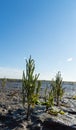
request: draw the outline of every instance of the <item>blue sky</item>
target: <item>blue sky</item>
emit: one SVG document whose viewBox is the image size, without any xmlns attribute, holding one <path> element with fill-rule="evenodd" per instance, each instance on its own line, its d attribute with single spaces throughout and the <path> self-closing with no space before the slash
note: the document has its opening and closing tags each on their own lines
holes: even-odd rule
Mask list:
<svg viewBox="0 0 76 130">
<path fill-rule="evenodd" d="M 63 79 L 63 80 L 67 80 L 76 81 L 76 69 L 75 71 L 76 63 L 76 0 L 1 0 L 0 3 L 0 77 L 17 78 L 22 78 L 22 71 L 26 68 L 26 64 L 25 59 L 29 58 L 30 53 L 33 59 L 34 57 L 36 68 L 36 73 L 40 73 L 40 79 L 46 79 L 50 80 L 55 76 L 58 71 L 62 71 L 61 72 Z"/>
</svg>

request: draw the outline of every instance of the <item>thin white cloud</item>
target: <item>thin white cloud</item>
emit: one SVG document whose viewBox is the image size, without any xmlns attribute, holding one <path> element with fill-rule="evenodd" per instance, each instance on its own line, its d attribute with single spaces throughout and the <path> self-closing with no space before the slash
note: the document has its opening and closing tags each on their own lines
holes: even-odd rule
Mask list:
<svg viewBox="0 0 76 130">
<path fill-rule="evenodd" d="M 19 69 L 13 68 L 0 67 L 0 78 L 5 78 L 3 77 L 8 78 L 12 78 L 21 79 L 22 77 L 22 75 L 23 71 Z"/>
<path fill-rule="evenodd" d="M 74 59 L 71 57 L 67 59 L 67 62 L 70 62 Z"/>
</svg>

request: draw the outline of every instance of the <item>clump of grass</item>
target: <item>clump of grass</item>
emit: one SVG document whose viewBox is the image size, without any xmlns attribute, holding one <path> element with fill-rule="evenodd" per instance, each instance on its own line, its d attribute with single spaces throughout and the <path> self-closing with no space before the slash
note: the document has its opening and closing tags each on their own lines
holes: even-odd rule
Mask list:
<svg viewBox="0 0 76 130">
<path fill-rule="evenodd" d="M 61 110 L 58 112 L 62 115 L 64 115 L 66 113 L 62 110 Z"/>
<path fill-rule="evenodd" d="M 54 116 L 57 116 L 58 115 L 58 111 L 54 110 L 49 110 L 48 113 Z"/>
<path fill-rule="evenodd" d="M 58 110 L 60 111 L 55 110 L 51 109 L 53 110 L 49 110 L 48 113 L 54 116 L 58 116 L 58 114 L 64 115 L 66 113 L 62 110 Z"/>
<path fill-rule="evenodd" d="M 76 100 L 76 95 L 75 95 L 71 98 L 74 100 Z"/>
</svg>

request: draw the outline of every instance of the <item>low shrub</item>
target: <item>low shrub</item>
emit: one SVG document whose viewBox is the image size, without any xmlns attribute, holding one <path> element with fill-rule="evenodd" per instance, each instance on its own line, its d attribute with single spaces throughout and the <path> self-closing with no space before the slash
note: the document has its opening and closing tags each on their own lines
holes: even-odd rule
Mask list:
<svg viewBox="0 0 76 130">
<path fill-rule="evenodd" d="M 52 115 L 57 116 L 58 114 L 58 112 L 54 110 L 49 110 L 48 113 Z"/>
</svg>

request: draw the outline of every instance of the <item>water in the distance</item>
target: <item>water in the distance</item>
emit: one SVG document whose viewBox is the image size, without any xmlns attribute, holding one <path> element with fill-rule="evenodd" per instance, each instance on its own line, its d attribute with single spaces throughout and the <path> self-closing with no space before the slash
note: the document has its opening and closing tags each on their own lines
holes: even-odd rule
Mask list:
<svg viewBox="0 0 76 130">
<path fill-rule="evenodd" d="M 63 88 L 65 88 L 65 91 L 66 95 L 69 95 L 67 96 L 72 95 L 76 95 L 76 83 L 74 82 L 63 82 Z M 20 80 L 9 80 L 5 83 L 7 84 L 5 85 L 7 89 L 21 89 L 22 87 L 22 81 Z M 52 81 L 47 81 L 43 80 L 42 82 L 41 80 L 41 89 L 43 92 L 44 88 L 48 87 L 49 88 L 50 88 L 51 82 Z M 0 88 L 1 86 L 1 79 L 0 81 Z"/>
</svg>

